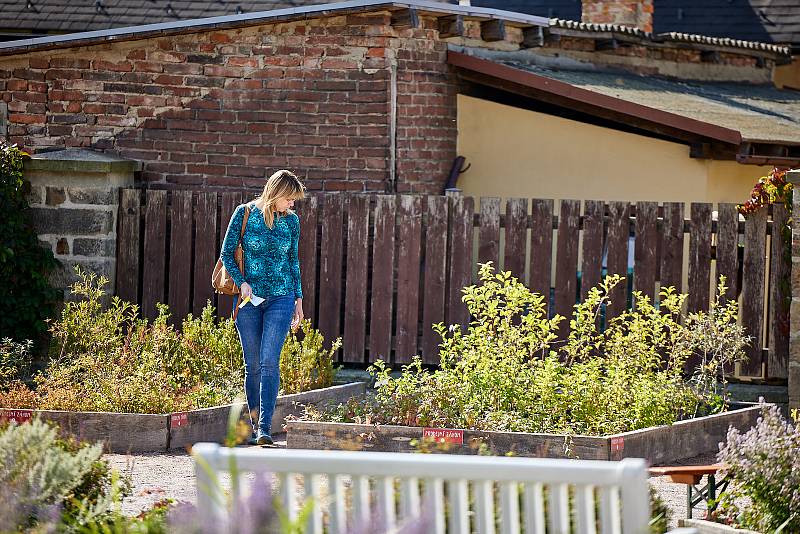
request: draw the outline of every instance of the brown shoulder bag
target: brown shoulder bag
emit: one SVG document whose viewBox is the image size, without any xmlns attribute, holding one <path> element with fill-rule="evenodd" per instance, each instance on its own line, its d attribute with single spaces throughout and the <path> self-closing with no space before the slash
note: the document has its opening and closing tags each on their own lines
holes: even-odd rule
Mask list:
<svg viewBox="0 0 800 534">
<path fill-rule="evenodd" d="M 233 279 L 227 271 L 220 256 L 217 261 L 212 274 L 212 287 L 218 293 L 228 295 L 238 295 L 240 291 L 239 287 L 235 283 Z M 238 243 L 234 253 L 235 262 L 244 276 L 242 240 L 250 212 L 250 207 L 246 206 Z"/>
</svg>

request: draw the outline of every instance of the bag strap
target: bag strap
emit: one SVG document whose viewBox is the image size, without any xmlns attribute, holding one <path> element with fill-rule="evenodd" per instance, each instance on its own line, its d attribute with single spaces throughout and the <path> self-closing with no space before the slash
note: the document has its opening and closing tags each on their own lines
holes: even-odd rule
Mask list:
<svg viewBox="0 0 800 534">
<path fill-rule="evenodd" d="M 242 225 L 239 238 L 238 246 L 240 246 L 244 235 L 245 234 L 247 222 L 249 218 L 250 212 L 250 208 L 249 204 L 245 204 L 245 213 L 243 219 Z M 239 307 L 241 295 L 238 291 L 236 295 L 236 300 L 234 306 L 233 315 L 233 319 L 235 322 L 238 315 Z M 238 265 L 238 266 L 243 273 L 243 265 Z M 242 256 L 242 264 L 244 259 Z"/>
<path fill-rule="evenodd" d="M 245 204 L 245 213 L 243 219 L 242 226 L 240 232 L 239 242 L 241 242 L 246 230 L 246 226 L 249 218 L 250 213 L 250 209 L 249 204 Z"/>
</svg>

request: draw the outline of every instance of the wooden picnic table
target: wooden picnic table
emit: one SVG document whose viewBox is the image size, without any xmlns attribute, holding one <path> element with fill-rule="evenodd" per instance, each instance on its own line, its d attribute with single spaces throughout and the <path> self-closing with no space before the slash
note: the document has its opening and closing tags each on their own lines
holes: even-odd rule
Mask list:
<svg viewBox="0 0 800 534">
<path fill-rule="evenodd" d="M 693 507 L 704 501 L 707 503 L 709 513 L 717 507 L 717 498 L 727 487 L 729 481 L 726 476 L 717 481 L 717 474 L 720 469 L 725 468 L 725 464 L 710 464 L 708 465 L 678 466 L 652 467 L 648 469 L 650 476 L 667 476 L 671 482 L 685 484 L 687 488 L 687 518 L 691 520 Z M 704 476 L 708 477 L 705 485 L 700 485 Z"/>
</svg>

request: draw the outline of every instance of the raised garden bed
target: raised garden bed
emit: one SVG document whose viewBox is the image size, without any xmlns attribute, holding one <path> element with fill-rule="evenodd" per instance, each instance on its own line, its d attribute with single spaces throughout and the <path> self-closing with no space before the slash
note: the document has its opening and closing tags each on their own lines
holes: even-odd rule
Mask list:
<svg viewBox="0 0 800 534">
<path fill-rule="evenodd" d="M 698 534 L 759 534 L 758 532 L 746 529 L 740 529 L 709 521 L 697 519 L 681 519 L 678 526 L 696 529 Z"/>
<path fill-rule="evenodd" d="M 446 429 L 427 429 L 419 427 L 302 421 L 290 421 L 287 425 L 287 448 L 412 452 L 417 450 L 411 441 L 423 441 L 424 437 L 444 444 L 443 449 L 455 454 L 477 454 L 483 443 L 495 455 L 511 454 L 527 457 L 572 458 L 606 460 L 617 460 L 627 457 L 645 458 L 653 466 L 718 450 L 718 443 L 723 442 L 730 426 L 745 431 L 754 425 L 761 413 L 761 406 L 749 405 L 723 413 L 676 422 L 672 425 L 655 427 L 607 436 L 575 436 L 510 432 L 499 432 Z"/>
<path fill-rule="evenodd" d="M 34 417 L 57 423 L 62 432 L 86 441 L 99 441 L 104 443 L 107 452 L 125 453 L 162 451 L 187 447 L 199 441 L 221 442 L 226 438 L 230 410 L 234 408 L 241 409 L 244 417 L 248 417 L 243 403 L 169 414 L 140 414 L 12 409 L 0 409 L 0 420 L 27 421 Z M 366 383 L 356 382 L 295 394 L 279 396 L 272 423 L 273 428 L 280 428 L 287 415 L 300 413 L 304 404 L 340 403 L 353 396 L 364 395 Z"/>
</svg>

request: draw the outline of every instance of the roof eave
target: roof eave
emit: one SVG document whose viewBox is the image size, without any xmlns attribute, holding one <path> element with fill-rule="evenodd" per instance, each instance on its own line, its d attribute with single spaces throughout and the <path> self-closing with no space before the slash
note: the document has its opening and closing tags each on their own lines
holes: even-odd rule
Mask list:
<svg viewBox="0 0 800 534">
<path fill-rule="evenodd" d="M 388 9 L 415 9 L 419 12 L 446 15 L 460 15 L 466 18 L 481 20 L 499 19 L 510 25 L 525 27 L 535 26 L 548 27 L 550 23 L 548 18 L 493 9 L 449 4 L 426 0 L 385 1 L 379 0 L 349 0 L 343 2 L 281 9 L 275 10 L 189 20 L 75 33 L 5 42 L 0 42 L 0 56 L 29 51 L 100 44 L 108 41 L 135 40 L 180 33 L 190 33 L 214 29 L 225 29 L 263 24 L 341 15 L 357 12 L 365 12 Z"/>
<path fill-rule="evenodd" d="M 552 95 L 563 101 L 579 104 L 585 109 L 609 111 L 632 121 L 650 123 L 708 140 L 738 147 L 743 140 L 739 131 L 675 114 L 574 86 L 570 84 L 498 63 L 453 51 L 448 51 L 448 63 L 458 68 L 477 73 L 538 92 Z"/>
</svg>

